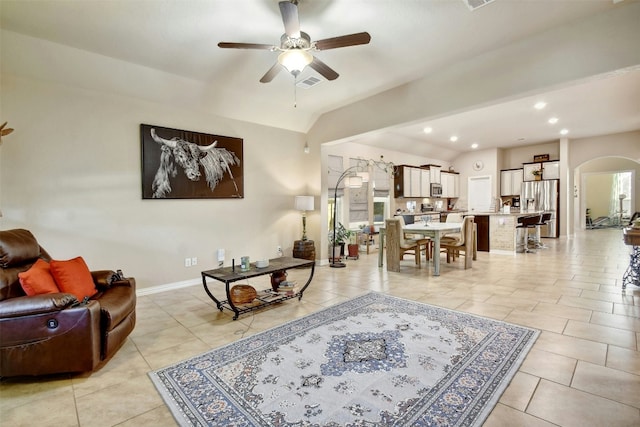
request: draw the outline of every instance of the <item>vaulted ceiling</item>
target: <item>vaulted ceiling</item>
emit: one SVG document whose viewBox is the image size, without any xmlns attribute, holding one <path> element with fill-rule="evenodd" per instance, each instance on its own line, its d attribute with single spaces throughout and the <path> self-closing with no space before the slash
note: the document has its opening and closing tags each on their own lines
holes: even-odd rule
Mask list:
<svg viewBox="0 0 640 427">
<path fill-rule="evenodd" d="M 471 11 L 464 0 L 299 0 L 300 28 L 315 40 L 364 31 L 371 33 L 370 44 L 317 52 L 316 56 L 340 74 L 338 79 L 321 83 L 308 89 L 296 87 L 294 77 L 284 72 L 279 73 L 272 82 L 264 84 L 258 81 L 276 61 L 278 53 L 265 50 L 235 50 L 218 48 L 219 41 L 278 44 L 284 30 L 277 0 L 157 0 L 151 1 L 133 0 L 111 1 L 1 0 L 0 5 L 0 23 L 3 29 L 152 68 L 193 80 L 212 96 L 209 107 L 213 114 L 306 133 L 323 114 L 364 99 L 463 61 L 561 26 L 618 8 L 632 7 L 637 1 L 496 0 Z M 469 149 L 474 141 L 482 148 L 557 140 L 560 128 L 569 128 L 573 138 L 640 129 L 640 70 L 636 70 L 551 90 L 545 93 L 388 129 L 353 141 L 382 146 L 392 137 L 395 150 L 413 152 L 422 145 L 437 147 L 446 158 Z M 533 111 L 532 104 L 543 97 L 549 109 Z M 308 68 L 298 78 L 298 82 L 319 74 Z M 560 119 L 551 127 L 546 121 L 554 115 Z M 449 137 L 459 135 L 459 143 L 453 147 Z M 428 126 L 434 129 L 430 135 L 422 131 Z"/>
</svg>

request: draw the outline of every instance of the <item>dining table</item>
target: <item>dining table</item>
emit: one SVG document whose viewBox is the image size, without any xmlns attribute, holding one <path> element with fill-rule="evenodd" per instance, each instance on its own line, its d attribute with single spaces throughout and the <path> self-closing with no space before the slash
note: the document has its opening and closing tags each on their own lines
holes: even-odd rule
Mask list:
<svg viewBox="0 0 640 427">
<path fill-rule="evenodd" d="M 433 266 L 434 276 L 440 276 L 440 261 L 441 237 L 449 233 L 460 233 L 462 229 L 462 222 L 416 222 L 416 223 L 405 225 L 402 229 L 404 233 L 424 236 L 432 238 L 433 242 Z M 475 243 L 475 236 L 474 229 L 470 228 L 465 239 L 465 254 L 472 254 L 471 257 L 465 255 L 465 268 L 470 268 L 472 259 L 475 260 L 477 255 Z M 386 229 L 382 226 L 379 230 L 380 239 L 379 244 L 380 248 L 378 256 L 378 266 L 383 267 L 383 260 L 384 242 L 386 234 Z"/>
</svg>

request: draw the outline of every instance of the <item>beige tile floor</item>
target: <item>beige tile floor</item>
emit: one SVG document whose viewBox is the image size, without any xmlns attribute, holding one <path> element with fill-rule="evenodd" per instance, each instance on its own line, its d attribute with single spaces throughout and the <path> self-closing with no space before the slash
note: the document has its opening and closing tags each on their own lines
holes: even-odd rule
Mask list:
<svg viewBox="0 0 640 427">
<path fill-rule="evenodd" d="M 291 300 L 276 307 L 244 316 L 234 322 L 229 314 L 217 311 L 200 285 L 138 298 L 138 325 L 121 350 L 104 366 L 94 373 L 33 379 L 6 379 L 0 383 L 0 426 L 173 426 L 175 422 L 148 377 L 148 372 L 372 290 L 540 329 L 542 333 L 520 369 L 486 422 L 487 426 L 640 426 L 640 288 L 621 290 L 621 279 L 628 263 L 629 248 L 622 242 L 620 229 L 581 231 L 575 238 L 544 239 L 549 248 L 532 254 L 500 255 L 481 252 L 471 270 L 463 270 L 463 261 L 443 265 L 441 277 L 434 277 L 429 268 L 416 269 L 408 255 L 402 263 L 400 274 L 377 268 L 377 252 L 349 261 L 346 269 L 318 267 L 313 281 L 301 302 Z M 299 272 L 291 271 L 290 279 L 296 280 Z M 268 283 L 253 282 L 258 288 Z"/>
</svg>

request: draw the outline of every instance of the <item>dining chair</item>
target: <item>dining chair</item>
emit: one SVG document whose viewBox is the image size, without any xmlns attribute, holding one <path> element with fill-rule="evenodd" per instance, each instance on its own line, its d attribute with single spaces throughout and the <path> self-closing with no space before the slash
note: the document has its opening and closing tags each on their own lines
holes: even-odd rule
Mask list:
<svg viewBox="0 0 640 427">
<path fill-rule="evenodd" d="M 429 237 L 423 236 L 418 234 L 404 233 L 404 238 L 416 241 L 419 247 L 419 251 L 425 250 L 425 257 L 426 261 L 430 261 L 430 256 L 432 252 L 432 242 Z M 398 216 L 401 224 L 401 228 L 404 229 L 406 226 L 403 216 Z"/>
<path fill-rule="evenodd" d="M 463 221 L 463 215 L 459 213 L 449 213 L 446 218 L 445 222 L 448 223 L 462 223 Z M 458 239 L 460 239 L 460 232 L 449 232 L 443 234 L 443 237 L 446 236 L 452 237 Z"/>
<path fill-rule="evenodd" d="M 475 216 L 470 215 L 463 218 L 460 234 L 459 232 L 457 236 L 451 235 L 446 235 L 441 238 L 441 251 L 446 251 L 447 257 L 447 263 L 450 263 L 453 258 L 454 262 L 460 255 L 464 255 L 466 260 L 470 257 L 473 257 L 473 247 L 470 248 L 471 253 L 467 253 L 466 247 L 468 238 L 472 239 Z M 471 264 L 467 261 L 465 261 L 465 269 Z"/>
<path fill-rule="evenodd" d="M 406 252 L 413 252 L 416 264 L 420 269 L 420 249 L 416 240 L 411 239 L 407 239 L 404 237 L 403 226 L 400 217 L 390 218 L 385 220 L 386 238 L 387 266 L 387 270 L 396 272 L 400 272 L 400 261 Z"/>
</svg>

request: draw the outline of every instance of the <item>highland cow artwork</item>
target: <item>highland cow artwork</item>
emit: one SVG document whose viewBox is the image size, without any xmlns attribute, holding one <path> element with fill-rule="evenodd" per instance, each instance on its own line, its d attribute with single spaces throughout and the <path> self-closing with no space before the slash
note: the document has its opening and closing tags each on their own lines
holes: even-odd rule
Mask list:
<svg viewBox="0 0 640 427">
<path fill-rule="evenodd" d="M 180 130 L 151 125 L 141 124 L 142 166 L 142 189 L 143 199 L 181 199 L 204 198 L 243 198 L 243 140 L 238 138 Z"/>
</svg>

